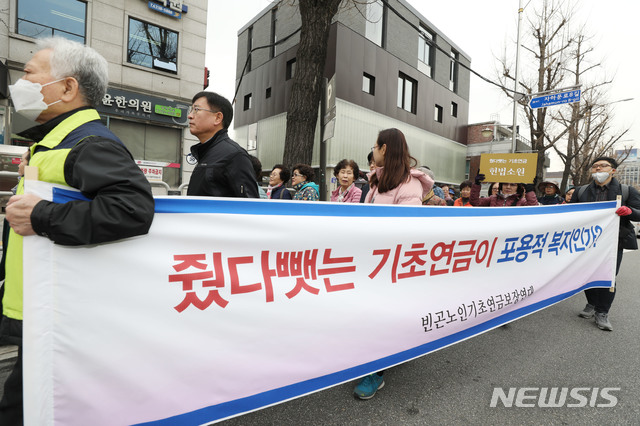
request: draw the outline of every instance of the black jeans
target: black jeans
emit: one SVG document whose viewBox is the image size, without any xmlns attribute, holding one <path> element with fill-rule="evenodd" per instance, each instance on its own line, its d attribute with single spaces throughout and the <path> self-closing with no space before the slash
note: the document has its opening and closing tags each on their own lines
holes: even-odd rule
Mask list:
<svg viewBox="0 0 640 426">
<path fill-rule="evenodd" d="M 3 398 L 0 402 L 0 425 L 7 426 L 19 426 L 23 425 L 23 392 L 22 369 L 22 346 L 18 346 L 18 355 L 15 366 L 5 382 Z"/>
<path fill-rule="evenodd" d="M 585 290 L 587 302 L 595 307 L 595 311 L 601 313 L 608 313 L 609 311 L 615 296 L 615 289 L 613 292 L 606 288 L 593 288 Z M 618 274 L 623 256 L 623 249 L 618 249 L 617 258 L 616 275 Z"/>
</svg>

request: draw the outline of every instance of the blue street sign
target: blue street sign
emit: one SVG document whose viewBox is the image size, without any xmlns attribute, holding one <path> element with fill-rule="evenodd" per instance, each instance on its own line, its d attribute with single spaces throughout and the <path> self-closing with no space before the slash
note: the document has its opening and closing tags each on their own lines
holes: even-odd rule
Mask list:
<svg viewBox="0 0 640 426">
<path fill-rule="evenodd" d="M 578 102 L 580 101 L 581 91 L 580 89 L 570 91 L 546 95 L 541 96 L 532 98 L 529 103 L 530 108 L 534 109 L 541 108 L 558 105 Z"/>
</svg>

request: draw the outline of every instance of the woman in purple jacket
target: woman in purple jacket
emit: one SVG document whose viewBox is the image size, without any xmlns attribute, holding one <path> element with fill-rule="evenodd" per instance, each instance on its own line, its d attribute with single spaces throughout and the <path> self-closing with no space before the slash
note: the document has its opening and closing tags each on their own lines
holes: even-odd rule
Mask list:
<svg viewBox="0 0 640 426">
<path fill-rule="evenodd" d="M 342 159 L 334 168 L 334 175 L 338 181 L 338 187 L 331 193 L 331 202 L 359 203 L 362 192 L 360 188 L 356 187 L 354 183 L 359 175 L 359 168 L 356 162 L 353 160 Z"/>
<path fill-rule="evenodd" d="M 515 206 L 538 206 L 538 201 L 535 192 L 535 182 L 533 183 L 524 185 L 515 183 L 499 183 L 499 190 L 497 194 L 486 197 L 480 198 L 481 183 L 485 178 L 484 174 L 479 174 L 475 177 L 475 181 L 472 186 L 470 196 L 470 203 L 474 206 L 487 206 L 492 207 Z"/>
</svg>

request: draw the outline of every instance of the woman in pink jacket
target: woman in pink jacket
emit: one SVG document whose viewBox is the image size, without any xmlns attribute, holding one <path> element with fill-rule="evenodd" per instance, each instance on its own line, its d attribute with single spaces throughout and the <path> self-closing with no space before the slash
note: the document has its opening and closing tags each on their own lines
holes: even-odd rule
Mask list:
<svg viewBox="0 0 640 426">
<path fill-rule="evenodd" d="M 356 187 L 354 183 L 359 175 L 359 168 L 356 162 L 353 160 L 342 159 L 334 168 L 334 175 L 338 181 L 338 188 L 331 192 L 331 202 L 359 203 L 362 192 L 360 188 Z"/>
<path fill-rule="evenodd" d="M 365 203 L 386 204 L 404 204 L 421 206 L 423 198 L 429 193 L 434 183 L 432 179 L 422 172 L 411 168 L 417 164 L 416 160 L 410 156 L 405 137 L 400 130 L 393 128 L 380 131 L 376 144 L 372 149 L 376 168 L 370 175 L 370 189 L 365 199 Z M 363 377 L 354 389 L 355 395 L 361 399 L 371 399 L 378 390 L 384 386 L 383 371 Z"/>
<path fill-rule="evenodd" d="M 422 205 L 422 200 L 429 192 L 434 184 L 433 180 L 421 172 L 412 168 L 417 164 L 416 160 L 410 156 L 405 137 L 400 130 L 393 128 L 380 131 L 377 141 L 372 150 L 376 168 L 369 178 L 371 188 L 365 199 L 365 203 Z"/>
</svg>

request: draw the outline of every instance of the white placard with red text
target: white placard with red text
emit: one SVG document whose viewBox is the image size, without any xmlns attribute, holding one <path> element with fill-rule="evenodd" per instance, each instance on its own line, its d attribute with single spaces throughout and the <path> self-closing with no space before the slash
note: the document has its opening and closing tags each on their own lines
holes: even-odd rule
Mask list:
<svg viewBox="0 0 640 426">
<path fill-rule="evenodd" d="M 99 246 L 65 248 L 40 237 L 25 237 L 25 300 L 24 343 L 25 411 L 27 424 L 200 424 L 231 417 L 325 388 L 416 358 L 527 315 L 593 286 L 611 287 L 614 278 L 618 228 L 614 202 L 535 207 L 479 208 L 384 206 L 282 201 L 173 197 L 158 197 L 153 225 L 148 235 Z"/>
</svg>

